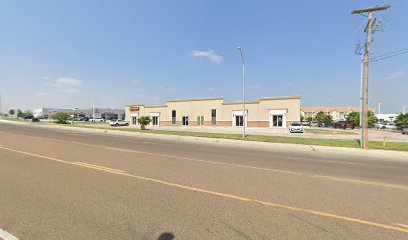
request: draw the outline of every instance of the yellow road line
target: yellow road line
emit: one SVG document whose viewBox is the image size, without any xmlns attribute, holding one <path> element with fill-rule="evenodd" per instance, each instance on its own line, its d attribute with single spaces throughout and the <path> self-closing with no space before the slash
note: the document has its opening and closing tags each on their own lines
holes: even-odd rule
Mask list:
<svg viewBox="0 0 408 240">
<path fill-rule="evenodd" d="M 206 160 L 184 157 L 156 153 L 134 150 L 106 146 L 93 144 L 83 143 L 72 141 L 61 140 L 41 137 L 31 136 L 33 138 L 73 144 L 85 146 L 90 147 L 94 147 L 108 150 L 132 153 L 144 154 L 149 155 L 170 158 L 172 158 L 189 161 L 213 164 L 251 169 L 265 171 L 287 174 L 302 175 L 306 177 L 317 178 L 333 181 L 349 183 L 367 185 L 371 186 L 391 188 L 404 190 L 408 190 L 408 186 L 404 185 L 401 185 L 385 183 L 362 180 L 357 179 L 341 178 L 329 176 L 321 175 L 306 174 L 299 172 L 289 171 L 277 169 L 259 167 L 239 164 L 219 162 L 215 161 Z"/>
<path fill-rule="evenodd" d="M 38 137 L 46 140 L 52 140 L 61 142 L 74 144 L 86 146 L 91 147 L 95 147 L 109 150 L 125 152 L 130 153 L 135 153 L 144 154 L 163 157 L 172 158 L 190 161 L 229 166 L 258 170 L 274 172 L 282 173 L 287 174 L 302 175 L 307 177 L 318 178 L 334 181 L 351 183 L 368 185 L 380 187 L 384 187 L 397 189 L 408 190 L 408 186 L 402 185 L 393 184 L 377 182 L 361 180 L 357 179 L 341 178 L 329 176 L 321 175 L 310 175 L 299 172 L 281 170 L 277 169 L 265 168 L 246 165 L 220 162 L 206 160 L 184 157 L 148 152 L 121 148 L 111 147 L 100 145 L 90 144 L 71 141 L 60 140 L 56 140 L 48 138 Z"/>
<path fill-rule="evenodd" d="M 121 172 L 125 172 L 122 170 L 120 170 L 107 167 L 96 165 L 91 164 L 82 162 L 76 162 L 76 164 L 81 165 L 92 168 L 96 168 L 101 169 L 112 171 Z"/>
<path fill-rule="evenodd" d="M 317 178 L 325 179 L 335 181 L 345 182 L 363 184 L 377 186 L 392 188 L 402 189 L 404 190 L 408 190 L 408 186 L 392 184 L 376 182 L 360 180 L 344 178 L 335 177 L 320 175 L 310 175 L 310 177 Z"/>
<path fill-rule="evenodd" d="M 231 199 L 247 202 L 256 203 L 276 208 L 305 213 L 312 215 L 334 219 L 350 222 L 357 223 L 379 228 L 401 232 L 408 233 L 408 229 L 385 224 L 364 220 L 333 214 L 312 210 L 285 205 L 254 199 L 239 196 L 230 194 L 213 191 L 169 182 L 157 179 L 134 175 L 118 171 L 118 170 L 113 171 L 108 168 L 100 166 L 99 167 L 95 167 L 90 164 L 85 165 L 77 162 L 75 163 L 55 158 L 32 153 L 0 146 L 0 148 L 5 150 L 30 156 L 54 161 L 67 164 L 83 167 L 114 174 L 134 178 L 167 186 L 191 191 L 204 193 L 210 195 Z"/>
<path fill-rule="evenodd" d="M 408 225 L 406 224 L 394 223 L 394 225 L 400 226 L 407 229 L 408 231 Z"/>
</svg>

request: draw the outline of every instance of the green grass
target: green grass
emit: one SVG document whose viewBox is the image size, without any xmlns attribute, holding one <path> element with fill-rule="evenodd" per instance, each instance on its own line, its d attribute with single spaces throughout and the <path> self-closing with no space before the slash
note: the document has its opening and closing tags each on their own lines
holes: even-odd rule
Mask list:
<svg viewBox="0 0 408 240">
<path fill-rule="evenodd" d="M 247 135 L 245 139 L 247 141 L 255 141 L 277 143 L 282 143 L 297 144 L 308 145 L 327 146 L 336 147 L 359 148 L 359 144 L 358 140 L 346 139 L 326 139 L 312 138 L 294 137 L 276 136 L 254 135 Z M 78 127 L 105 129 L 119 131 L 134 132 L 138 132 L 169 135 L 184 136 L 202 137 L 211 138 L 217 138 L 237 140 L 242 140 L 242 134 L 229 134 L 217 133 L 197 132 L 179 131 L 161 130 L 143 130 L 135 128 L 114 128 L 108 127 L 108 128 L 85 126 L 77 126 Z M 408 151 L 408 143 L 400 142 L 387 142 L 385 147 L 383 147 L 383 142 L 379 141 L 369 141 L 369 149 L 393 150 L 398 151 Z"/>
<path fill-rule="evenodd" d="M 336 147 L 359 148 L 359 143 L 357 140 L 347 139 L 328 139 L 310 138 L 296 137 L 276 136 L 254 135 L 249 135 L 244 139 L 247 141 L 253 141 L 277 143 L 299 144 L 306 145 L 327 146 Z M 115 128 L 108 125 L 103 126 L 103 124 L 82 124 L 74 123 L 74 125 L 68 124 L 57 124 L 59 125 L 69 127 L 75 127 L 99 129 L 107 129 L 115 131 L 136 132 L 170 135 L 183 136 L 203 137 L 210 138 L 216 138 L 238 140 L 242 140 L 242 134 L 227 134 L 219 133 L 197 132 L 181 131 L 159 130 L 143 130 L 136 128 L 123 128 L 119 127 Z M 383 142 L 379 141 L 369 141 L 369 149 L 391 150 L 400 151 L 408 151 L 408 143 L 404 142 L 387 142 L 385 146 L 383 146 Z M 57 123 L 39 122 L 48 125 Z M 27 122 L 28 121 L 16 120 L 12 120 L 15 121 Z M 324 129 L 319 131 L 325 131 Z"/>
<path fill-rule="evenodd" d="M 312 133 L 317 135 L 321 134 L 320 135 L 328 134 L 331 135 L 335 134 L 336 135 L 358 135 L 358 133 L 349 131 L 341 130 L 325 129 L 327 130 L 319 129 L 309 129 L 305 128 L 304 131 L 307 133 Z"/>
</svg>

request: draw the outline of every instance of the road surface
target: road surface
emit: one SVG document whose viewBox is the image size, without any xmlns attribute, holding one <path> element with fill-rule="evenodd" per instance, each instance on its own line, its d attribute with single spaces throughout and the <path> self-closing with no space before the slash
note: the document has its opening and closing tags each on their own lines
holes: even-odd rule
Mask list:
<svg viewBox="0 0 408 240">
<path fill-rule="evenodd" d="M 372 158 L 335 154 L 293 151 L 289 148 L 280 150 L 252 149 L 229 146 L 179 142 L 160 139 L 109 135 L 105 134 L 41 128 L 0 122 L 0 239 L 102 239 L 365 239 L 408 239 L 408 162 L 389 158 Z"/>
</svg>

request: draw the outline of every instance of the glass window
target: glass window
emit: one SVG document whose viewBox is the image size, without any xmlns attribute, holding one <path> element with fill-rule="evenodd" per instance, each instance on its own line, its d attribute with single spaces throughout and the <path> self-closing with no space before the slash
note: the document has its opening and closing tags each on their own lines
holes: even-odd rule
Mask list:
<svg viewBox="0 0 408 240">
<path fill-rule="evenodd" d="M 153 116 L 152 119 L 152 123 L 154 126 L 158 126 L 158 116 Z"/>
<path fill-rule="evenodd" d="M 239 127 L 242 126 L 243 126 L 243 116 L 241 115 L 236 115 L 235 118 L 235 126 Z"/>
<path fill-rule="evenodd" d="M 132 125 L 136 125 L 137 123 L 137 117 L 132 117 L 131 122 L 132 120 Z"/>
<path fill-rule="evenodd" d="M 283 125 L 283 115 L 273 115 L 272 118 L 272 122 L 273 120 L 272 125 L 274 127 L 282 127 Z"/>
<path fill-rule="evenodd" d="M 174 110 L 172 110 L 172 124 L 176 124 L 176 111 Z"/>
<path fill-rule="evenodd" d="M 216 109 L 212 109 L 211 112 L 211 119 L 212 125 L 215 125 L 216 123 Z"/>
<path fill-rule="evenodd" d="M 187 116 L 183 116 L 185 117 L 182 117 L 182 122 L 183 126 L 188 126 L 189 124 L 189 118 Z"/>
</svg>

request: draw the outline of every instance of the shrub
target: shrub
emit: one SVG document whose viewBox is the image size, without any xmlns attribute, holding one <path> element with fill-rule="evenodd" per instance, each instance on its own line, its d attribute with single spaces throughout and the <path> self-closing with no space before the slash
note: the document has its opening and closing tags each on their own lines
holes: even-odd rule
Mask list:
<svg viewBox="0 0 408 240">
<path fill-rule="evenodd" d="M 59 112 L 55 114 L 52 117 L 52 119 L 56 120 L 57 123 L 63 124 L 67 123 L 67 121 L 70 117 L 71 116 L 66 113 Z"/>
<path fill-rule="evenodd" d="M 145 126 L 148 125 L 151 121 L 151 120 L 149 116 L 141 116 L 141 117 L 137 119 L 139 120 L 137 120 L 140 125 L 142 130 L 145 130 Z"/>
</svg>

